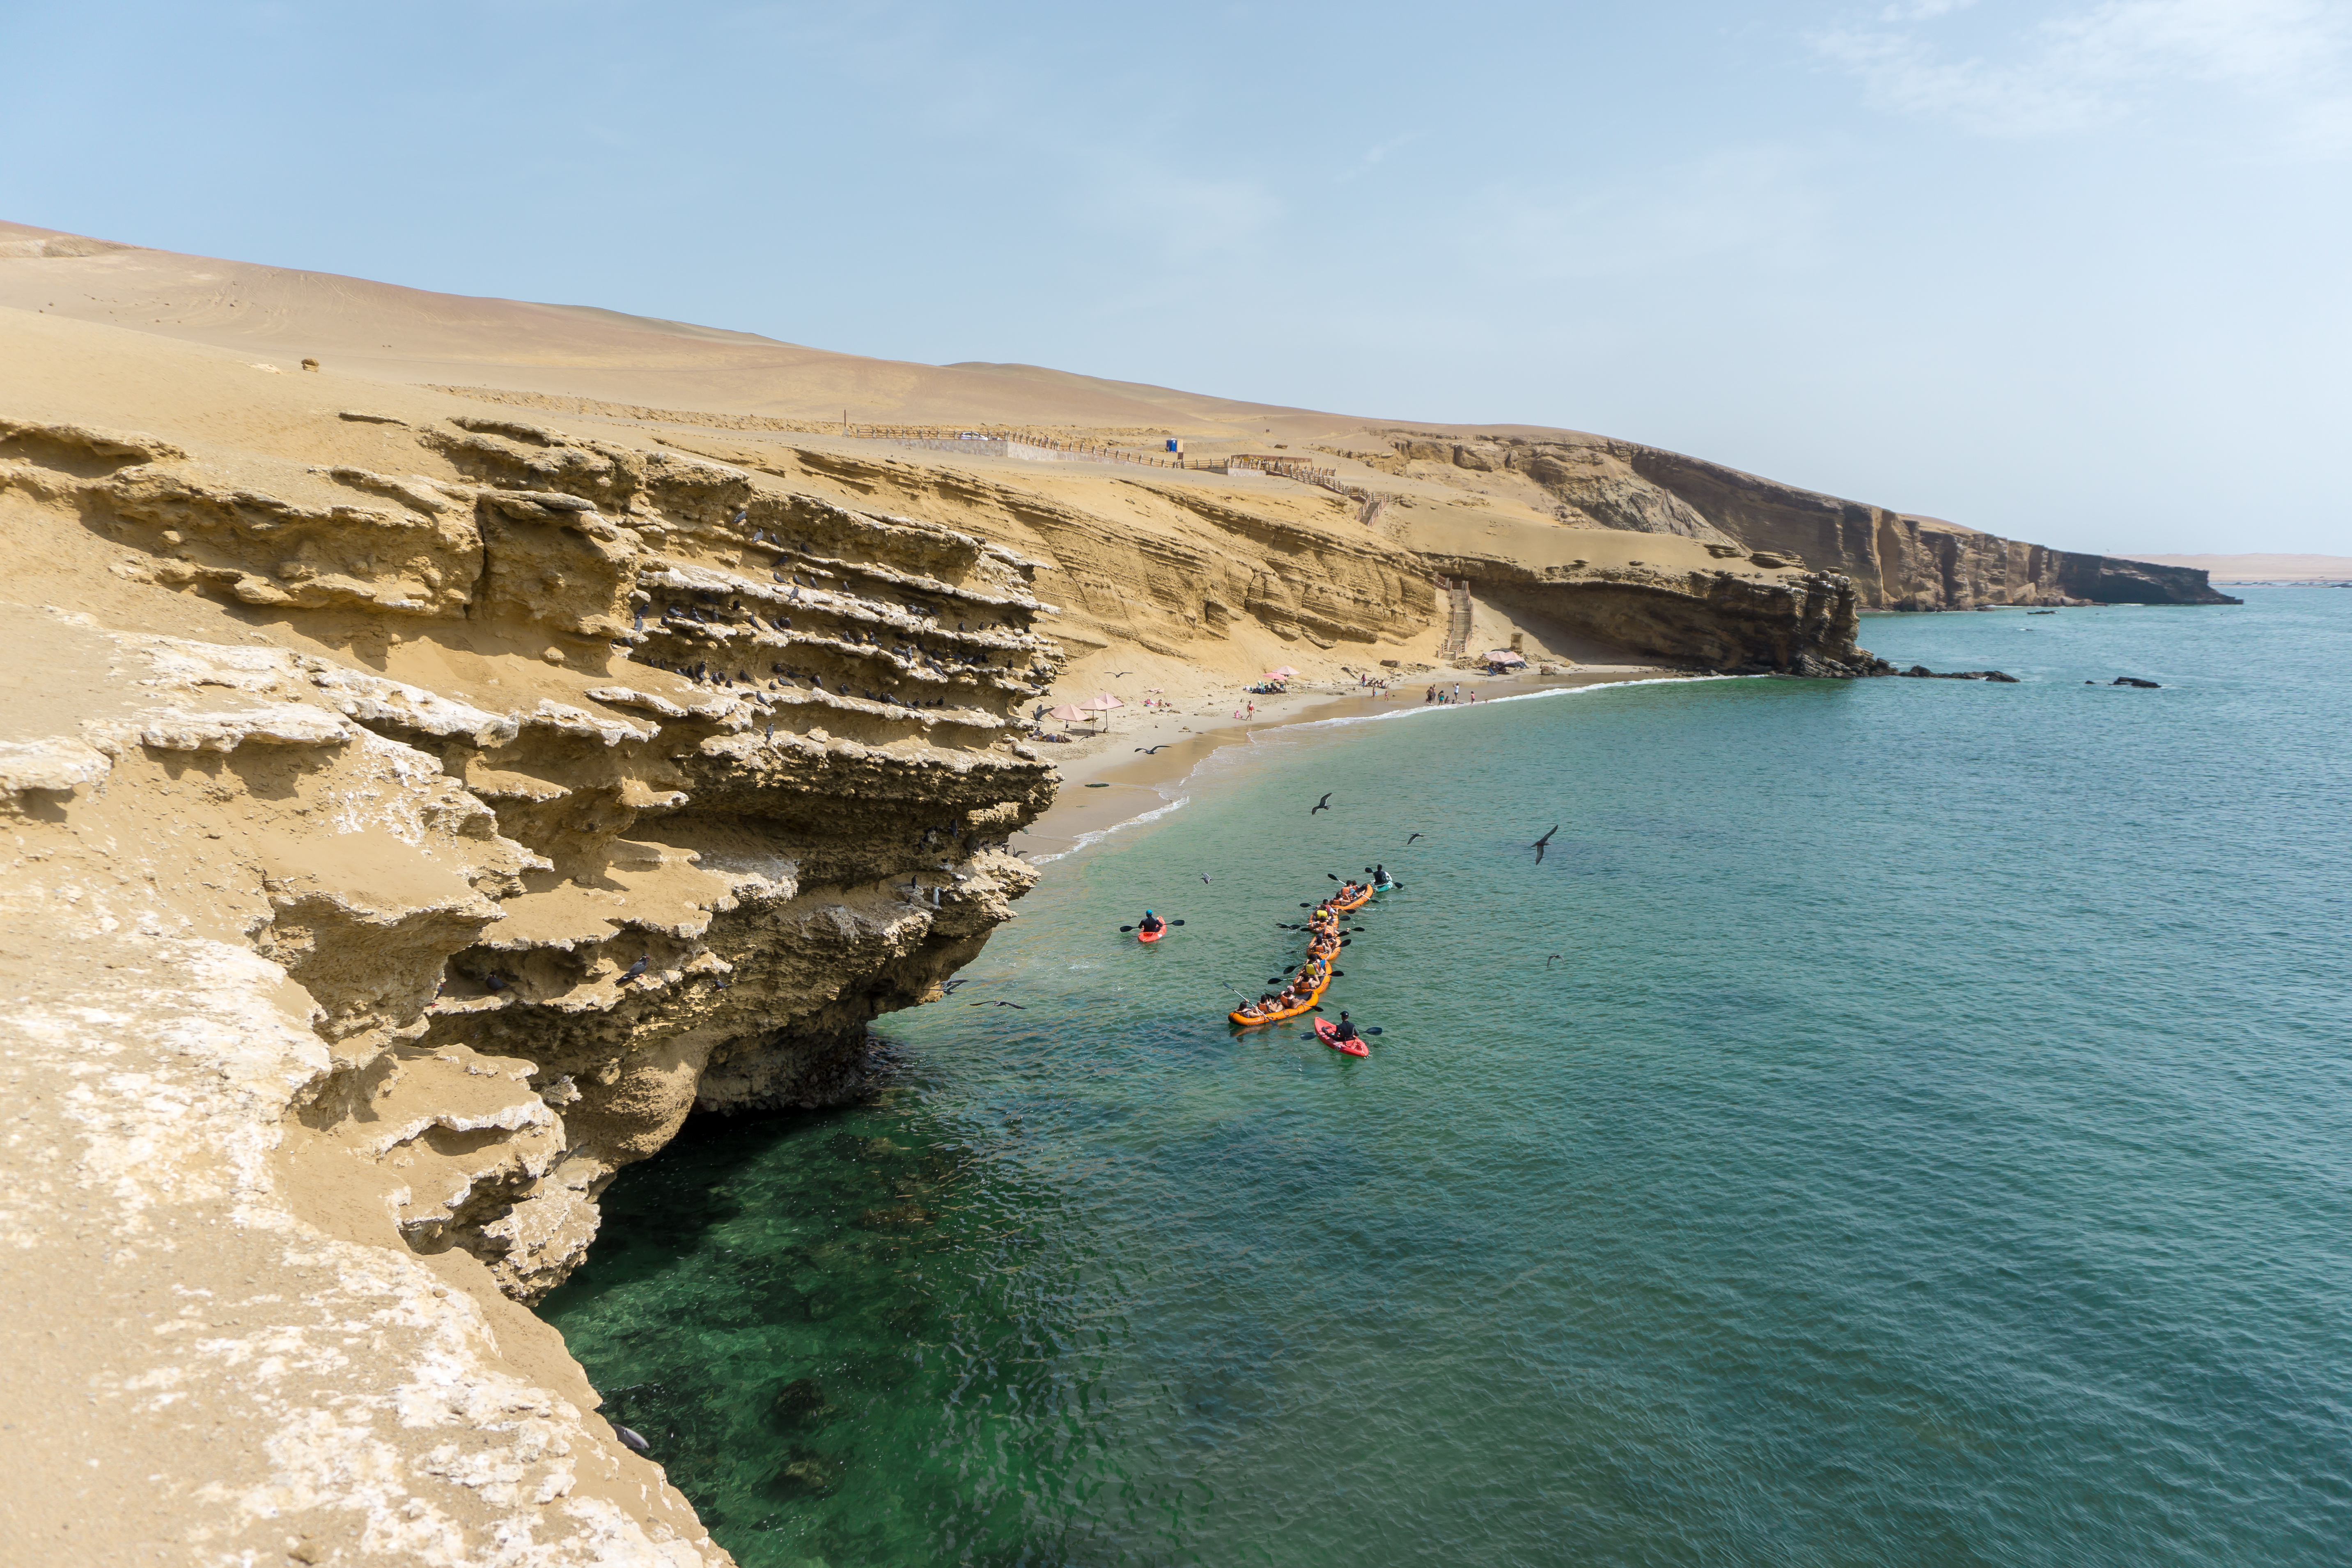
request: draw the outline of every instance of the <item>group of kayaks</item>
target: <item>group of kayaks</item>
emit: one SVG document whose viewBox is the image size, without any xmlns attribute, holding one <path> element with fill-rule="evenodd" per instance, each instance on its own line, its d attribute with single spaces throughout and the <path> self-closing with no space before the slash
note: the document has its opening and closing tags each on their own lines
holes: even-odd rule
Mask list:
<svg viewBox="0 0 2352 1568">
<path fill-rule="evenodd" d="M 1290 994 L 1300 998 L 1290 1006 L 1272 1009 L 1228 1012 L 1228 1019 L 1244 1029 L 1283 1021 L 1311 1013 L 1319 1004 L 1336 973 L 1336 962 L 1341 942 L 1338 918 L 1363 908 L 1376 895 L 1395 884 L 1383 881 L 1348 889 L 1343 895 L 1322 905 L 1318 912 L 1328 911 L 1328 921 L 1310 920 L 1309 956 L 1291 984 Z M 1328 1019 L 1316 1018 L 1313 1025 L 1318 1037 L 1335 1049 L 1358 1058 L 1370 1055 L 1361 1039 L 1339 1039 L 1338 1026 Z"/>
</svg>

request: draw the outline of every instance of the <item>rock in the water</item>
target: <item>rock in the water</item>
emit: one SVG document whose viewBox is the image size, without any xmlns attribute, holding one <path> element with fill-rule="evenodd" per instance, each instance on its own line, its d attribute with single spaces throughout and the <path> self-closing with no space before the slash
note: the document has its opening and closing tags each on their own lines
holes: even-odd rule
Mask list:
<svg viewBox="0 0 2352 1568">
<path fill-rule="evenodd" d="M 2017 678 L 1998 670 L 1987 670 L 1955 672 L 1935 672 L 1923 666 L 1916 665 L 1907 669 L 1900 671 L 1876 671 L 1873 673 L 1894 673 L 1912 678 L 1981 680 L 2000 683 L 2020 683 Z"/>
<path fill-rule="evenodd" d="M 2111 684 L 2117 687 L 2126 687 L 2143 689 L 2160 689 L 2160 684 L 2150 680 L 2128 677 L 2118 677 Z"/>
</svg>

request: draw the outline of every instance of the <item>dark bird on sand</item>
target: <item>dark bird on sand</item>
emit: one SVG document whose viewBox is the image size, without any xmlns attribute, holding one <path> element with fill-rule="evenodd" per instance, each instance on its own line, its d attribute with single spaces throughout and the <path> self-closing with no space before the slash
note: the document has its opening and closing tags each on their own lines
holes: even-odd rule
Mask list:
<svg viewBox="0 0 2352 1568">
<path fill-rule="evenodd" d="M 1147 754 L 1155 754 L 1158 750 L 1163 749 L 1170 743 L 1164 742 L 1148 748 L 1135 748 L 1136 752 Z"/>
<path fill-rule="evenodd" d="M 1537 851 L 1536 864 L 1540 865 L 1545 856 L 1546 848 L 1550 838 L 1557 833 L 1559 825 L 1556 825 L 1532 846 Z"/>
<path fill-rule="evenodd" d="M 1330 793 L 1326 793 L 1315 806 L 1310 809 L 1309 815 L 1313 815 L 1328 808 L 1328 804 L 1330 797 Z"/>
</svg>

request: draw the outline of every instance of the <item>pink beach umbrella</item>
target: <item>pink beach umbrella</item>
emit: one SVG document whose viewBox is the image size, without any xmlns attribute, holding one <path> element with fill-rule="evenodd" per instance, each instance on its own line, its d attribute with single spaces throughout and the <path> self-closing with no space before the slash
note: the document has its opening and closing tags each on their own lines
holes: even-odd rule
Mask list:
<svg viewBox="0 0 2352 1568">
<path fill-rule="evenodd" d="M 1076 705 L 1065 704 L 1051 710 L 1049 716 L 1066 722 L 1074 722 L 1091 718 L 1090 714 Z"/>
<path fill-rule="evenodd" d="M 1284 666 L 1265 672 L 1265 679 L 1283 679 L 1296 678 L 1298 672 L 1293 667 Z"/>
<path fill-rule="evenodd" d="M 1106 717 L 1109 710 L 1126 706 L 1122 700 L 1107 692 L 1098 692 L 1095 697 L 1078 704 L 1081 709 L 1092 710 L 1099 717 Z"/>
</svg>

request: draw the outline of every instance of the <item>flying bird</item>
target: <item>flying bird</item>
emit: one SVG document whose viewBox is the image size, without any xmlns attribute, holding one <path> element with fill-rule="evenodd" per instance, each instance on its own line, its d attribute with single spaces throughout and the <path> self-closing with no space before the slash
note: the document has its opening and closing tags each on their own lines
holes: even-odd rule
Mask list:
<svg viewBox="0 0 2352 1568">
<path fill-rule="evenodd" d="M 977 1002 L 967 1005 L 971 1006 L 982 1006 L 993 1005 L 1001 1007 L 1012 1007 L 1017 1010 L 1026 1010 L 1023 1005 L 999 1000 L 992 1002 Z"/>
<path fill-rule="evenodd" d="M 1310 809 L 1310 816 L 1328 808 L 1328 804 L 1330 797 L 1330 793 L 1326 793 L 1315 806 Z"/>
<path fill-rule="evenodd" d="M 1157 751 L 1165 748 L 1170 742 L 1162 742 L 1149 748 L 1135 748 L 1136 752 L 1145 754 L 1156 754 Z"/>
<path fill-rule="evenodd" d="M 1405 843 L 1408 847 L 1411 843 L 1419 837 L 1423 836 L 1422 833 L 1416 832 L 1409 836 Z"/>
<path fill-rule="evenodd" d="M 1548 956 L 1547 964 L 1548 970 L 1553 962 L 1561 959 L 1564 955 L 1555 952 Z"/>
<path fill-rule="evenodd" d="M 621 1441 L 631 1449 L 640 1453 L 647 1451 L 649 1447 L 646 1439 L 634 1430 L 625 1426 L 614 1424 L 614 1430 Z"/>
<path fill-rule="evenodd" d="M 1201 874 L 1201 879 L 1204 884 L 1209 884 L 1212 879 L 1206 874 Z"/>
<path fill-rule="evenodd" d="M 1543 860 L 1549 841 L 1557 833 L 1559 825 L 1556 825 L 1532 846 L 1537 851 L 1536 864 L 1539 866 Z"/>
<path fill-rule="evenodd" d="M 1107 672 L 1111 679 L 1120 679 L 1134 672 L 1129 671 L 1125 672 Z"/>
</svg>

